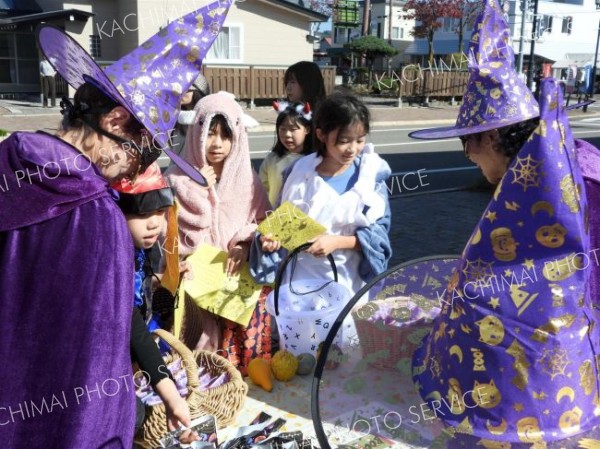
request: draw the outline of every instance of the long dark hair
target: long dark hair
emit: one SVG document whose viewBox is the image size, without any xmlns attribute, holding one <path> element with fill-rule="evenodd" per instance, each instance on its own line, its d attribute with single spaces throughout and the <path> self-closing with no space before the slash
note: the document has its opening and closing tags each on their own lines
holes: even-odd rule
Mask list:
<svg viewBox="0 0 600 449">
<path fill-rule="evenodd" d="M 290 123 L 293 125 L 299 125 L 303 126 L 309 130 L 309 132 L 306 136 L 303 145 L 303 151 L 299 154 L 306 155 L 313 152 L 313 143 L 311 127 L 311 122 L 304 117 L 296 108 L 302 104 L 300 103 L 294 103 L 278 114 L 276 121 L 276 129 L 275 133 L 276 142 L 271 151 L 275 153 L 280 157 L 285 156 L 288 152 L 288 151 L 279 139 L 279 128 L 286 118 L 289 118 Z"/>
<path fill-rule="evenodd" d="M 284 84 L 286 86 L 292 75 L 301 87 L 303 97 L 302 102 L 308 102 L 313 110 L 316 110 L 321 101 L 325 99 L 326 95 L 324 80 L 319 66 L 313 62 L 305 61 L 301 61 L 289 66 L 284 75 Z"/>
<path fill-rule="evenodd" d="M 370 114 L 368 109 L 364 103 L 355 96 L 349 93 L 336 92 L 325 99 L 321 104 L 316 112 L 313 121 L 313 130 L 320 129 L 322 133 L 327 134 L 337 129 L 345 129 L 356 123 L 362 124 L 366 133 L 370 131 Z M 326 154 L 326 145 L 318 139 L 314 139 L 318 155 L 324 157 Z"/>
</svg>

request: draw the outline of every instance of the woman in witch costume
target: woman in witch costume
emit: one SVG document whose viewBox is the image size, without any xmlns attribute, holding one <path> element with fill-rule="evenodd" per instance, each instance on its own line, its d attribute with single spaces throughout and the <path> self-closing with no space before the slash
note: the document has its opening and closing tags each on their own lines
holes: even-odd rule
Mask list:
<svg viewBox="0 0 600 449">
<path fill-rule="evenodd" d="M 123 449 L 132 447 L 135 409 L 129 348 L 133 290 L 133 244 L 124 218 L 116 204 L 109 183 L 143 172 L 160 154 L 161 148 L 173 157 L 167 146 L 168 131 L 173 127 L 180 95 L 200 71 L 201 59 L 210 46 L 228 11 L 221 0 L 182 18 L 103 71 L 76 42 L 58 28 L 46 24 L 37 29 L 38 43 L 47 60 L 54 61 L 54 67 L 76 90 L 74 104 L 63 100 L 63 126 L 57 134 L 16 132 L 0 144 L 0 178 L 3 182 L 0 203 L 0 275 L 2 337 L 0 341 L 0 377 L 6 381 L 0 391 L 0 441 L 13 447 L 78 449 L 83 448 Z M 147 82 L 159 63 L 162 70 L 173 57 L 185 62 L 167 77 L 189 79 L 176 89 L 166 81 Z M 185 27 L 202 41 L 203 49 L 184 44 L 169 46 L 164 41 L 179 42 L 175 27 Z M 185 163 L 182 168 L 200 183 L 206 181 Z M 164 49 L 161 56 L 148 49 Z M 200 16 L 207 27 L 198 26 Z"/>
<path fill-rule="evenodd" d="M 475 26 L 471 44 L 470 78 L 456 126 L 413 133 L 416 138 L 461 137 L 465 146 L 465 154 L 480 167 L 488 180 L 499 184 L 493 198 L 468 242 L 446 292 L 443 308 L 413 359 L 413 377 L 422 397 L 434 407 L 444 401 L 448 406 L 437 415 L 460 432 L 478 437 L 483 446 L 531 444 L 540 447 L 596 428 L 600 422 L 597 354 L 600 338 L 588 280 L 597 278 L 597 267 L 585 262 L 600 232 L 591 212 L 598 204 L 598 151 L 589 145 L 572 139 L 558 84 L 552 79 L 544 80 L 541 90 L 541 119 L 532 121 L 538 114 L 535 100 L 514 72 L 512 48 L 508 45 L 508 28 L 496 0 L 489 0 Z"/>
</svg>

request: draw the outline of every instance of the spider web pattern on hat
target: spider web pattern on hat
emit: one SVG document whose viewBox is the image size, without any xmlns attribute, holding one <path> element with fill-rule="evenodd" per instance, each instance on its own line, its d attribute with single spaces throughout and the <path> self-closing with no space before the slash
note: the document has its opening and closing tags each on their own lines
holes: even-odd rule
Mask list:
<svg viewBox="0 0 600 449">
<path fill-rule="evenodd" d="M 598 373 L 597 346 L 600 339 L 588 290 L 589 270 L 585 270 L 581 254 L 588 254 L 590 247 L 587 226 L 587 204 L 583 190 L 583 180 L 574 155 L 574 145 L 565 112 L 562 108 L 562 92 L 554 79 L 542 82 L 542 116 L 539 126 L 509 167 L 466 247 L 445 296 L 442 311 L 435 322 L 431 333 L 415 353 L 413 361 L 413 376 L 422 397 L 431 406 L 435 400 L 449 404 L 438 416 L 461 432 L 485 439 L 509 442 L 540 443 L 563 439 L 588 430 L 599 423 Z"/>
</svg>

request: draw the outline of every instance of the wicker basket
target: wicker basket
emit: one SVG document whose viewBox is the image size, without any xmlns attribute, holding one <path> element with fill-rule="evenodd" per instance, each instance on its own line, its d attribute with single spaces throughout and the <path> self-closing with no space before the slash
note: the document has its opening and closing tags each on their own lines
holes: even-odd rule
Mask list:
<svg viewBox="0 0 600 449">
<path fill-rule="evenodd" d="M 166 331 L 160 329 L 153 332 L 171 346 L 176 353 L 165 357 L 165 364 L 169 364 L 178 357 L 183 360 L 186 371 L 189 393 L 186 399 L 189 407 L 192 420 L 201 416 L 214 415 L 220 428 L 232 423 L 243 405 L 248 389 L 239 371 L 227 359 L 208 351 L 191 351 L 171 334 Z M 146 407 L 146 417 L 142 426 L 135 438 L 135 443 L 145 448 L 153 448 L 160 447 L 159 440 L 168 433 L 166 414 L 163 403 Z M 199 389 L 198 366 L 203 366 L 213 378 L 227 371 L 230 380 L 225 385 L 201 391 Z"/>
<path fill-rule="evenodd" d="M 420 344 L 424 336 L 428 334 L 432 325 L 432 317 L 428 316 L 402 322 L 401 325 L 395 324 L 386 324 L 381 320 L 373 320 L 369 313 L 364 314 L 365 308 L 368 312 L 370 307 L 378 304 L 393 302 L 397 298 L 390 298 L 382 300 L 376 300 L 356 308 L 352 312 L 352 316 L 355 323 L 358 336 L 364 357 L 369 365 L 378 369 L 391 370 L 398 369 L 397 363 L 403 359 L 412 359 L 413 352 Z"/>
</svg>

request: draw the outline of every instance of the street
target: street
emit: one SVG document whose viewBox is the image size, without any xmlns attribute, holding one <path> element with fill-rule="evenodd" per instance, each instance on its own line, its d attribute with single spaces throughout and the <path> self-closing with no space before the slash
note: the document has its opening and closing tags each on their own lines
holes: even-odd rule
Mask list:
<svg viewBox="0 0 600 449">
<path fill-rule="evenodd" d="M 458 108 L 437 107 L 425 108 L 406 107 L 404 108 L 375 106 L 370 108 L 372 119 L 372 127 L 368 139 L 374 143 L 377 152 L 383 156 L 390 165 L 393 175 L 388 181 L 388 190 L 392 198 L 400 196 L 447 191 L 472 187 L 482 184 L 482 177 L 478 168 L 464 158 L 458 138 L 433 141 L 414 140 L 408 137 L 409 132 L 426 127 L 447 126 L 454 122 Z M 0 115 L 0 128 L 11 130 L 27 130 L 43 129 L 49 132 L 55 132 L 60 118 L 57 109 L 53 111 L 43 110 L 38 105 L 12 101 L 3 101 L 0 106 L 13 109 L 14 113 L 7 115 Z M 274 143 L 274 126 L 276 115 L 271 109 L 265 108 L 246 112 L 258 119 L 263 129 L 273 128 L 267 131 L 249 131 L 249 141 L 253 166 L 257 171 L 262 160 L 270 151 Z M 589 106 L 589 113 L 594 115 L 588 117 L 579 110 L 571 111 L 570 123 L 575 138 L 583 138 L 600 148 L 600 118 L 596 115 L 600 110 L 600 102 Z M 162 168 L 169 164 L 169 158 L 164 154 L 158 161 Z"/>
<path fill-rule="evenodd" d="M 388 183 L 388 190 L 391 197 L 419 193 L 431 193 L 470 187 L 483 181 L 480 170 L 464 157 L 459 138 L 432 141 L 416 140 L 408 137 L 409 132 L 420 129 L 422 127 L 391 127 L 373 128 L 369 135 L 369 141 L 373 143 L 377 152 L 389 163 L 393 174 Z M 587 140 L 600 148 L 600 118 L 585 118 L 571 121 L 571 126 L 574 138 Z M 250 148 L 253 165 L 257 170 L 263 158 L 269 153 L 274 141 L 274 132 L 249 133 Z"/>
</svg>

